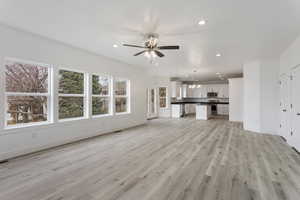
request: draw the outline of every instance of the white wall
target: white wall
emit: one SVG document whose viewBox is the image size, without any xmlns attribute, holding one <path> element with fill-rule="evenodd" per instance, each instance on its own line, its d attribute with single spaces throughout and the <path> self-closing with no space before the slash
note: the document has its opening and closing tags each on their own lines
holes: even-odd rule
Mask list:
<svg viewBox="0 0 300 200">
<path fill-rule="evenodd" d="M 243 122 L 243 98 L 243 78 L 231 78 L 233 79 L 229 79 L 229 119 L 230 121 Z"/>
<path fill-rule="evenodd" d="M 246 63 L 243 68 L 244 74 L 244 128 L 247 130 L 264 133 L 277 134 L 279 126 L 278 108 L 279 98 L 278 72 L 279 68 L 279 60 L 273 59 L 269 59 L 267 60 L 263 60 Z"/>
<path fill-rule="evenodd" d="M 280 59 L 280 76 L 288 76 L 292 75 L 292 71 L 295 67 L 299 67 L 300 65 L 300 34 L 297 39 L 281 54 Z M 288 115 L 290 120 L 287 126 L 288 126 L 287 130 L 288 132 L 284 134 L 284 135 L 291 146 L 293 146 L 298 149 L 299 152 L 300 150 L 300 135 L 295 130 L 295 126 L 299 126 L 298 125 L 294 123 L 293 118 L 294 120 L 296 116 L 294 114 L 292 109 L 287 109 L 288 113 L 284 113 Z M 296 103 L 292 101 L 292 95 L 300 95 L 300 93 L 298 92 L 293 92 L 291 86 L 292 88 L 293 83 L 291 80 L 288 84 L 288 85 L 290 92 L 288 92 L 289 96 L 290 97 L 286 98 L 289 102 L 287 103 L 291 104 Z M 292 135 L 290 135 L 290 130 L 291 130 L 295 133 Z M 284 118 L 285 117 L 280 115 L 280 117 Z M 284 114 L 281 111 L 280 114 Z"/>
<path fill-rule="evenodd" d="M 243 120 L 244 118 L 244 129 L 247 130 L 258 132 L 260 132 L 261 125 L 260 122 L 261 99 L 260 94 L 261 96 L 260 89 L 261 91 L 260 78 L 260 63 L 257 61 L 253 62 L 247 63 L 243 66 L 244 84 L 244 90 L 243 88 L 244 94 L 244 115 Z"/>
<path fill-rule="evenodd" d="M 280 74 L 289 74 L 291 69 L 295 67 L 300 64 L 300 58 L 299 54 L 300 46 L 300 34 L 299 37 L 283 52 L 280 57 Z"/>
<path fill-rule="evenodd" d="M 279 96 L 280 91 L 279 78 L 279 60 L 275 59 L 271 60 L 263 60 L 261 63 L 261 132 L 267 133 L 278 134 L 280 121 L 279 118 L 279 105 L 280 101 Z"/>
<path fill-rule="evenodd" d="M 119 62 L 59 43 L 44 38 L 0 25 L 0 60 L 1 64 L 0 71 L 0 114 L 0 160 L 62 144 L 80 139 L 105 133 L 142 124 L 146 122 L 146 91 L 148 78 L 144 69 L 130 66 Z M 5 130 L 4 127 L 4 97 L 4 72 L 3 61 L 4 57 L 13 57 L 26 60 L 40 62 L 54 65 L 54 72 L 58 73 L 58 67 L 65 67 L 80 70 L 91 73 L 108 74 L 117 77 L 127 78 L 131 80 L 131 114 L 108 117 L 56 123 L 48 125 L 43 125 L 17 129 Z M 54 97 L 56 106 L 57 104 L 57 93 Z M 54 110 L 57 112 L 57 105 Z M 55 76 L 56 80 L 57 83 L 57 76 Z"/>
</svg>

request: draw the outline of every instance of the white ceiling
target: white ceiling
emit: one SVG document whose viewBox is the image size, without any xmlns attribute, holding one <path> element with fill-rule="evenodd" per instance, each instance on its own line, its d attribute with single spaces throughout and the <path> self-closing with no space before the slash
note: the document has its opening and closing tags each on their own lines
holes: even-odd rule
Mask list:
<svg viewBox="0 0 300 200">
<path fill-rule="evenodd" d="M 140 66 L 160 75 L 182 77 L 193 77 L 197 79 L 212 79 L 216 77 L 215 73 L 220 72 L 226 75 L 241 72 L 243 62 L 252 59 L 278 56 L 300 33 L 300 0 L 180 0 L 28 0 L 24 1 L 16 0 L 0 0 L 0 22 L 78 47 L 134 65 Z M 113 44 L 121 45 L 122 43 L 143 44 L 141 33 L 154 32 L 160 34 L 160 45 L 180 45 L 181 49 L 177 51 L 164 51 L 166 57 L 157 59 L 158 66 L 149 64 L 144 56 L 136 57 L 131 56 L 140 50 L 126 47 L 113 48 Z M 201 18 L 207 20 L 207 25 L 203 26 L 196 25 Z M 215 57 L 216 53 L 221 53 L 222 57 Z M 192 72 L 196 69 L 196 73 Z"/>
</svg>

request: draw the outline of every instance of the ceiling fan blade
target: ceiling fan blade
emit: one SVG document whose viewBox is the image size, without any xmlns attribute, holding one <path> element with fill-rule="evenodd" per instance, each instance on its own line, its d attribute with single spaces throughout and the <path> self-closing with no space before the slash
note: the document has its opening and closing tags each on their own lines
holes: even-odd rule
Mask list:
<svg viewBox="0 0 300 200">
<path fill-rule="evenodd" d="M 131 47 L 142 48 L 148 48 L 146 47 L 137 45 L 123 44 L 123 46 Z"/>
<path fill-rule="evenodd" d="M 146 52 L 148 50 L 143 50 L 145 51 L 142 51 L 138 53 L 134 54 L 134 56 L 137 56 L 142 54 Z"/>
<path fill-rule="evenodd" d="M 158 49 L 163 50 L 176 50 L 180 48 L 177 44 L 176 46 L 161 46 L 157 47 Z"/>
<path fill-rule="evenodd" d="M 153 51 L 155 52 L 157 56 L 162 57 L 166 56 L 162 53 L 156 50 Z"/>
</svg>

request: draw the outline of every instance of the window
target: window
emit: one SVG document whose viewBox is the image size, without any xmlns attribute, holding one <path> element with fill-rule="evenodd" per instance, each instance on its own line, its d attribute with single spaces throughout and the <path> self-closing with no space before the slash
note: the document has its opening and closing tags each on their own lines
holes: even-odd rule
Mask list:
<svg viewBox="0 0 300 200">
<path fill-rule="evenodd" d="M 80 118 L 84 117 L 86 112 L 85 111 L 86 94 L 85 85 L 85 75 L 84 73 L 65 70 L 59 70 L 59 118 L 60 120 L 74 118 Z"/>
<path fill-rule="evenodd" d="M 126 113 L 130 112 L 129 103 L 130 105 L 129 98 L 129 80 L 121 79 L 116 79 L 115 84 L 115 88 L 114 86 L 115 92 L 115 112 L 118 113 Z"/>
<path fill-rule="evenodd" d="M 159 102 L 160 108 L 167 108 L 167 88 L 165 87 L 160 87 L 159 90 Z"/>
<path fill-rule="evenodd" d="M 51 71 L 49 65 L 37 63 L 22 61 L 14 59 L 5 59 L 5 81 L 6 115 L 5 117 L 6 121 L 6 126 L 14 126 L 35 124 L 45 122 L 50 122 L 50 114 L 49 110 L 51 91 L 50 83 L 51 79 Z"/>
<path fill-rule="evenodd" d="M 92 115 L 96 116 L 97 115 L 104 115 L 111 114 L 111 80 L 109 77 L 103 76 L 92 75 Z"/>
</svg>

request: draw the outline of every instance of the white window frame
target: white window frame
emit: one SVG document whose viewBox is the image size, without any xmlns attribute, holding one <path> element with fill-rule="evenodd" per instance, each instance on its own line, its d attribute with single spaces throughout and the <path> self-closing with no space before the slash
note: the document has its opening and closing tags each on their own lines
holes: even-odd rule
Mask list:
<svg viewBox="0 0 300 200">
<path fill-rule="evenodd" d="M 41 67 L 45 67 L 48 68 L 48 89 L 47 93 L 38 93 L 18 92 L 6 92 L 6 67 L 4 70 L 4 103 L 5 101 L 4 108 L 5 108 L 4 117 L 5 122 L 4 123 L 4 129 L 8 129 L 21 128 L 49 124 L 53 123 L 53 111 L 52 113 L 53 107 L 53 67 L 52 65 L 38 62 L 25 60 L 21 59 L 7 57 L 5 58 L 4 59 L 4 67 L 7 61 L 14 62 L 23 63 L 21 64 L 37 65 Z M 8 125 L 7 113 L 8 109 L 8 105 L 7 98 L 9 96 L 42 96 L 47 98 L 47 121 L 39 122 L 23 123 L 12 125 Z"/>
<path fill-rule="evenodd" d="M 116 82 L 121 81 L 126 81 L 126 95 L 117 95 L 115 94 L 115 90 L 116 88 L 114 87 L 114 88 L 113 93 L 114 99 L 113 103 L 114 101 L 114 111 L 115 115 L 130 114 L 131 112 L 131 105 L 130 107 L 131 103 L 130 98 L 131 93 L 130 88 L 130 83 L 131 83 L 129 79 L 123 78 L 115 78 L 114 81 L 114 86 Z M 126 111 L 124 112 L 116 112 L 116 98 L 126 98 Z"/>
<path fill-rule="evenodd" d="M 79 70 L 67 68 L 59 68 L 58 71 L 58 83 L 57 87 L 58 93 L 58 98 L 57 102 L 58 114 L 57 113 L 58 122 L 64 122 L 77 120 L 88 119 L 89 117 L 89 97 L 88 93 L 89 83 L 89 78 L 88 73 Z M 59 74 L 61 70 L 69 71 L 71 72 L 82 73 L 84 76 L 84 81 L 83 94 L 65 94 L 59 93 L 59 83 L 60 79 L 59 78 Z M 59 97 L 83 97 L 83 116 L 81 117 L 76 117 L 63 119 L 59 119 Z"/>
<path fill-rule="evenodd" d="M 109 82 L 108 89 L 109 87 L 108 95 L 97 95 L 93 94 L 93 86 L 92 81 L 91 84 L 91 112 L 92 118 L 97 118 L 101 117 L 112 116 L 113 112 L 113 82 L 113 78 L 111 76 L 107 75 L 103 75 L 92 73 L 94 74 L 91 74 L 91 82 L 93 79 L 93 76 L 104 77 L 104 78 L 108 78 Z M 93 115 L 92 101 L 93 97 L 105 97 L 109 99 L 109 112 L 107 114 L 103 114 Z"/>
<path fill-rule="evenodd" d="M 164 86 L 162 86 L 158 88 L 158 95 L 159 99 L 158 97 L 159 102 L 158 102 L 160 110 L 161 109 L 168 109 L 168 95 L 169 97 L 168 92 L 168 87 Z M 160 104 L 160 100 L 164 98 L 165 97 L 160 97 L 160 88 L 166 88 L 166 97 L 165 95 L 166 102 L 166 106 L 165 107 L 161 107 Z"/>
</svg>

